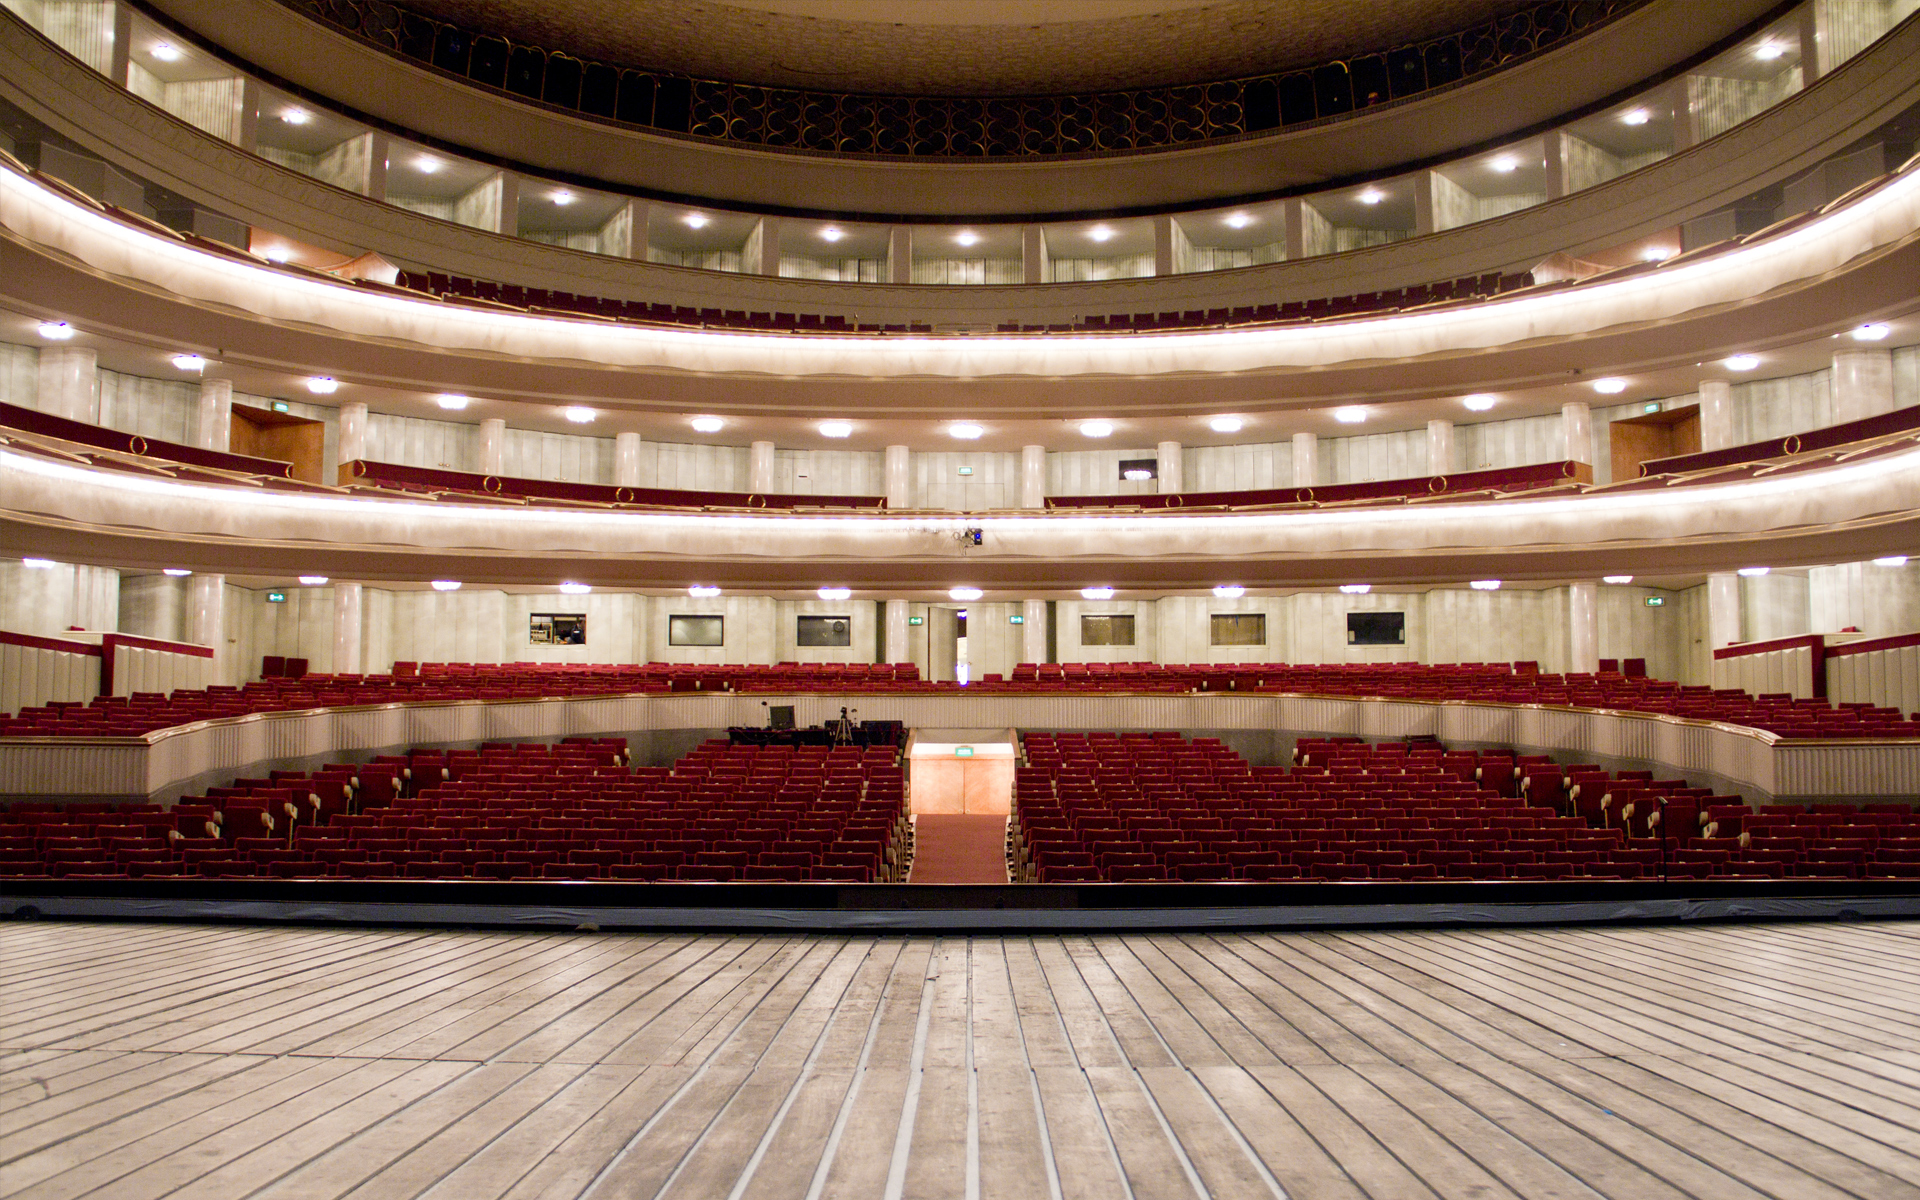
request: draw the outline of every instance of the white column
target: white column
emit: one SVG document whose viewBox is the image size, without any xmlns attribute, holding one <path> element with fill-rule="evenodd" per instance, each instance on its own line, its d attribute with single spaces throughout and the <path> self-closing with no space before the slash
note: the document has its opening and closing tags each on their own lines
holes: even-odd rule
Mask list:
<svg viewBox="0 0 1920 1200">
<path fill-rule="evenodd" d="M 519 222 L 520 177 L 511 172 L 500 172 L 499 212 L 495 231 L 510 236 L 519 236 Z"/>
<path fill-rule="evenodd" d="M 1565 459 L 1592 464 L 1592 432 L 1590 406 L 1584 402 L 1572 402 L 1562 405 L 1563 430 L 1565 441 Z"/>
<path fill-rule="evenodd" d="M 1299 432 L 1292 435 L 1293 461 L 1293 487 L 1304 488 L 1317 486 L 1319 477 L 1317 438 L 1315 434 L 1308 432 Z"/>
<path fill-rule="evenodd" d="M 1158 492 L 1162 494 L 1178 494 L 1184 492 L 1183 448 L 1181 443 L 1173 441 L 1162 441 L 1156 447 Z"/>
<path fill-rule="evenodd" d="M 884 627 L 884 645 L 885 661 L 889 663 L 902 663 L 910 660 L 909 637 L 909 603 L 902 599 L 889 599 L 885 602 Z"/>
<path fill-rule="evenodd" d="M 775 452 L 775 444 L 769 441 L 753 441 L 750 447 L 748 491 L 755 494 L 767 494 L 773 491 Z"/>
<path fill-rule="evenodd" d="M 1020 506 L 1024 508 L 1037 509 L 1044 508 L 1047 483 L 1046 448 L 1040 445 L 1027 445 L 1022 447 Z"/>
<path fill-rule="evenodd" d="M 1740 578 L 1734 573 L 1715 573 L 1708 576 L 1708 615 L 1709 651 L 1723 648 L 1743 640 L 1743 629 Z"/>
<path fill-rule="evenodd" d="M 777 217 L 763 216 L 760 221 L 759 262 L 753 267 L 753 273 L 769 276 L 778 276 L 781 254 L 781 220 Z"/>
<path fill-rule="evenodd" d="M 1413 176 L 1415 228 L 1413 232 L 1417 235 L 1426 235 L 1436 231 L 1436 219 L 1434 199 L 1435 179 L 1434 171 L 1420 171 Z"/>
<path fill-rule="evenodd" d="M 1699 382 L 1698 398 L 1701 447 L 1702 451 L 1722 449 L 1733 445 L 1730 385 L 1729 380 L 1707 379 Z"/>
<path fill-rule="evenodd" d="M 367 447 L 368 406 L 364 403 L 355 402 L 341 405 L 338 411 L 338 429 L 336 463 L 337 472 L 343 469 L 345 464 L 366 457 Z M 339 478 L 339 482 L 348 482 L 343 473 Z"/>
<path fill-rule="evenodd" d="M 478 450 L 478 469 L 481 474 L 498 476 L 504 472 L 504 464 L 506 424 L 503 418 L 486 418 L 480 422 Z"/>
<path fill-rule="evenodd" d="M 97 353 L 93 348 L 78 346 L 42 346 L 38 358 L 38 408 L 43 412 L 91 424 L 97 424 L 99 419 Z"/>
<path fill-rule="evenodd" d="M 884 492 L 889 508 L 910 510 L 913 506 L 910 451 L 906 445 L 888 445 L 884 453 Z"/>
<path fill-rule="evenodd" d="M 224 452 L 231 448 L 231 435 L 232 381 L 224 379 L 205 379 L 200 383 L 193 444 L 198 448 Z"/>
<path fill-rule="evenodd" d="M 1020 661 L 1038 664 L 1046 662 L 1047 650 L 1047 603 L 1043 600 L 1028 599 L 1022 602 L 1022 647 Z"/>
<path fill-rule="evenodd" d="M 1047 283 L 1047 252 L 1043 228 L 1036 224 L 1022 227 L 1023 281 L 1028 284 Z"/>
<path fill-rule="evenodd" d="M 1568 590 L 1569 646 L 1568 672 L 1591 673 L 1598 671 L 1598 639 L 1597 584 L 1589 581 L 1571 583 Z"/>
<path fill-rule="evenodd" d="M 1892 353 L 1886 349 L 1857 348 L 1837 351 L 1833 357 L 1832 383 L 1833 415 L 1835 423 L 1857 420 L 1890 411 L 1894 408 L 1893 393 Z"/>
<path fill-rule="evenodd" d="M 365 184 L 367 198 L 378 201 L 386 201 L 390 165 L 391 143 L 387 133 L 375 130 L 366 135 L 369 139 L 368 166 Z"/>
<path fill-rule="evenodd" d="M 641 472 L 642 438 L 637 432 L 629 431 L 618 433 L 615 438 L 614 471 L 614 485 L 621 487 L 640 487 Z"/>
<path fill-rule="evenodd" d="M 363 588 L 359 583 L 333 583 L 334 614 L 332 674 L 360 674 L 362 670 L 362 612 Z"/>
<path fill-rule="evenodd" d="M 1826 6 L 1814 0 L 1801 6 L 1796 16 L 1797 32 L 1800 51 L 1799 59 L 1803 86 L 1810 86 L 1828 71 L 1831 55 L 1830 44 L 1821 34 L 1822 18 L 1825 14 Z"/>
<path fill-rule="evenodd" d="M 1432 475 L 1446 475 L 1453 472 L 1454 450 L 1454 422 L 1446 419 L 1431 419 L 1427 424 L 1428 471 Z"/>
<path fill-rule="evenodd" d="M 1306 257 L 1304 200 L 1296 197 L 1282 201 L 1282 217 L 1286 260 L 1293 261 Z"/>
<path fill-rule="evenodd" d="M 221 574 L 196 574 L 187 583 L 185 640 L 194 644 L 211 647 L 215 652 L 213 682 L 225 682 L 227 651 L 225 608 L 225 576 Z"/>
<path fill-rule="evenodd" d="M 907 284 L 912 283 L 913 231 L 911 226 L 893 226 L 889 232 L 888 261 L 888 282 L 895 284 Z"/>
<path fill-rule="evenodd" d="M 1150 217 L 1154 238 L 1154 276 L 1166 277 L 1175 273 L 1173 220 L 1171 216 L 1163 214 Z"/>
</svg>

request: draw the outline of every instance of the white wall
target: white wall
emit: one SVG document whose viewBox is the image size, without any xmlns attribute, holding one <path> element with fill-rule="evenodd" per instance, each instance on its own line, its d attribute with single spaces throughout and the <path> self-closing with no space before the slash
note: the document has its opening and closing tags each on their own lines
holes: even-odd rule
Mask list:
<svg viewBox="0 0 1920 1200">
<path fill-rule="evenodd" d="M 962 450 L 913 453 L 910 463 L 913 504 L 915 508 L 972 511 L 1017 507 L 1020 499 L 1020 457 L 1018 453 Z M 962 466 L 971 467 L 973 474 L 966 476 L 958 474 Z"/>
<path fill-rule="evenodd" d="M 50 568 L 28 568 L 17 558 L 0 559 L 0 630 L 47 637 L 59 636 L 75 625 L 94 632 L 119 631 L 120 575 L 111 568 L 59 563 Z"/>
<path fill-rule="evenodd" d="M 1868 562 L 1810 568 L 1808 572 L 1810 632 L 1835 632 L 1852 627 L 1873 638 L 1920 631 L 1920 557 L 1900 567 L 1887 567 Z"/>
</svg>

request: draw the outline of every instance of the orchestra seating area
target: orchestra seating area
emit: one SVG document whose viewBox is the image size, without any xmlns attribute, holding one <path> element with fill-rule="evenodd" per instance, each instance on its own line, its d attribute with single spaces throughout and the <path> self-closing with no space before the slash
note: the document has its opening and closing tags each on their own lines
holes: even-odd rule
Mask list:
<svg viewBox="0 0 1920 1200">
<path fill-rule="evenodd" d="M 669 767 L 628 769 L 624 739 L 567 739 L 559 744 L 487 743 L 475 751 L 422 750 L 307 773 L 275 772 L 268 779 L 241 780 L 174 805 L 58 806 L 22 804 L 0 814 L 0 875 L 127 878 L 166 876 L 293 879 L 334 878 L 884 882 L 904 878 L 908 845 L 904 778 L 896 748 L 740 747 L 708 741 Z"/>
<path fill-rule="evenodd" d="M 1010 679 L 991 674 L 970 685 L 922 680 L 915 664 L 690 665 L 686 664 L 597 665 L 428 663 L 398 662 L 392 675 L 271 677 L 237 687 L 114 696 L 25 708 L 13 719 L 0 719 L 0 737 L 135 737 L 196 721 L 261 713 L 402 702 L 493 701 L 573 696 L 718 691 L 752 694 L 909 694 L 970 692 L 979 694 L 1244 692 L 1531 704 L 1649 713 L 1745 726 L 1793 739 L 1920 737 L 1920 715 L 1906 719 L 1899 710 L 1859 702 L 1834 706 L 1825 700 L 1682 684 L 1646 678 L 1642 660 L 1601 660 L 1602 671 L 1590 674 L 1540 674 L 1534 662 L 1443 664 L 1196 664 L 1112 663 L 1018 664 Z"/>
<path fill-rule="evenodd" d="M 1252 767 L 1219 740 L 1162 733 L 1027 733 L 1022 740 L 1027 764 L 1017 768 L 1012 838 L 1015 878 L 1031 882 L 1466 880 L 1920 878 L 1920 819 L 1906 804 L 1749 807 L 1740 800 L 1642 772 L 1618 773 L 1502 751 L 1451 752 L 1437 741 L 1367 744 L 1355 739 L 1301 739 L 1293 766 Z"/>
</svg>

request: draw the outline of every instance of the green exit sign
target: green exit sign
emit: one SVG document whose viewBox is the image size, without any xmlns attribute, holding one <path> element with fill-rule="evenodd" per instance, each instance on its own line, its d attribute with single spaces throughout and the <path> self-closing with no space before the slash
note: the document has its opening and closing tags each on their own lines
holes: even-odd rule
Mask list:
<svg viewBox="0 0 1920 1200">
<path fill-rule="evenodd" d="M 274 591 L 267 593 L 267 601 L 270 603 L 284 603 L 287 597 L 285 592 Z"/>
<path fill-rule="evenodd" d="M 974 756 L 974 748 L 971 746 L 957 746 L 954 751 L 955 757 L 966 758 Z"/>
<path fill-rule="evenodd" d="M 1010 624 L 1017 625 L 1024 625 L 1024 618 L 1023 614 L 1011 614 L 1009 617 Z"/>
<path fill-rule="evenodd" d="M 910 616 L 907 623 L 911 626 L 922 626 L 925 622 L 924 616 Z"/>
<path fill-rule="evenodd" d="M 960 476 L 970 476 L 974 474 L 974 468 L 971 466 L 959 466 L 957 470 Z"/>
<path fill-rule="evenodd" d="M 285 401 L 273 401 L 271 405 L 271 410 L 277 413 L 290 413 L 290 404 Z"/>
<path fill-rule="evenodd" d="M 1644 602 L 1647 607 L 1661 607 L 1665 605 L 1666 601 L 1664 597 L 1658 596 L 1649 596 L 1645 598 Z"/>
</svg>

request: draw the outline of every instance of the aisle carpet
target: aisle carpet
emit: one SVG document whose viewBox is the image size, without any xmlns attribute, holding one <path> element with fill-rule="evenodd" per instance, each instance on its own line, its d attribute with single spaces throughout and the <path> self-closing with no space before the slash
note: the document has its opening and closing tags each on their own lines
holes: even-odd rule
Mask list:
<svg viewBox="0 0 1920 1200">
<path fill-rule="evenodd" d="M 948 815 L 922 814 L 916 817 L 916 840 L 910 883 L 931 883 L 1004 884 L 1008 882 L 1005 859 L 1006 816 L 996 815 Z"/>
</svg>

